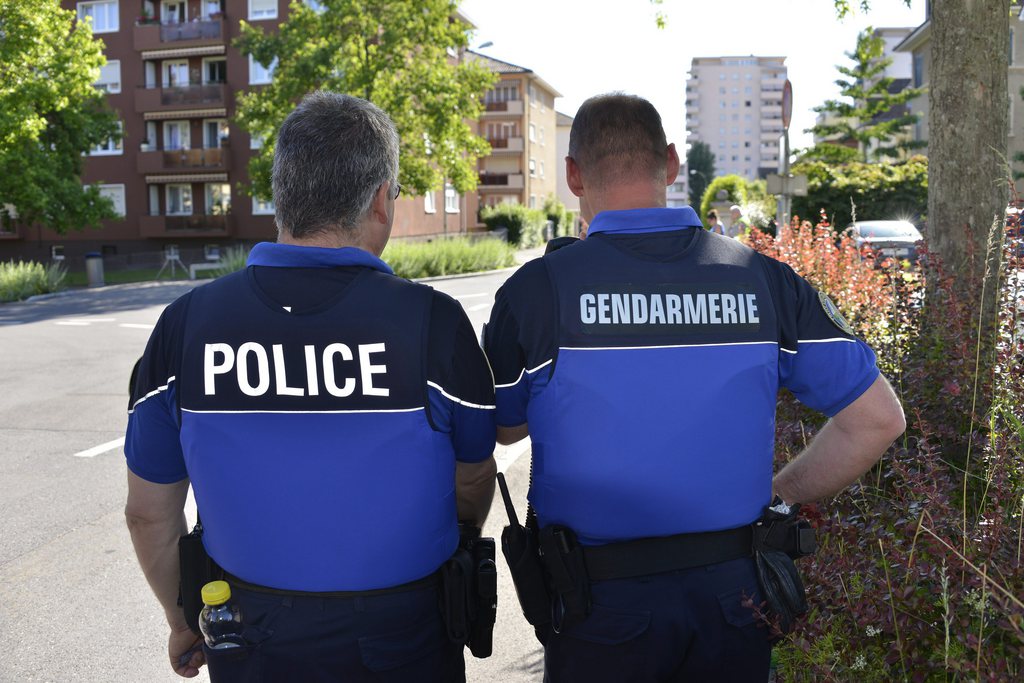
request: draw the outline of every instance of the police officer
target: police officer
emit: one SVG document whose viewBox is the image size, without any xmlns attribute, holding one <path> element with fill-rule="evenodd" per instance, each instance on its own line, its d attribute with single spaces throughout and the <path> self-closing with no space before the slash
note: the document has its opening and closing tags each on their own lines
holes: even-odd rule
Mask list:
<svg viewBox="0 0 1024 683">
<path fill-rule="evenodd" d="M 139 562 L 171 625 L 169 654 L 173 670 L 190 678 L 206 661 L 214 681 L 276 681 L 463 681 L 463 647 L 449 642 L 439 607 L 437 571 L 457 547 L 459 518 L 481 526 L 493 494 L 494 400 L 490 371 L 466 315 L 453 298 L 397 277 L 379 257 L 389 237 L 398 195 L 398 136 L 390 117 L 368 101 L 322 91 L 306 98 L 286 119 L 277 138 L 272 179 L 279 242 L 257 244 L 244 270 L 196 289 L 171 304 L 161 316 L 139 366 L 127 431 L 128 496 L 126 515 Z M 246 648 L 198 651 L 178 605 L 178 539 L 184 530 L 183 504 L 192 484 L 208 553 L 224 571 L 245 624 Z"/>
<path fill-rule="evenodd" d="M 666 188 L 677 176 L 680 161 L 653 106 L 641 98 L 616 94 L 595 97 L 582 104 L 570 133 L 567 179 L 590 226 L 587 238 L 524 265 L 498 292 L 483 343 L 495 374 L 499 443 L 532 437 L 533 474 L 530 492 L 553 598 L 552 625 L 545 647 L 545 681 L 765 681 L 770 659 L 769 632 L 753 608 L 762 599 L 751 551 L 751 526 L 776 494 L 787 503 L 806 502 L 836 493 L 867 470 L 905 427 L 900 404 L 877 368 L 872 351 L 855 337 L 830 302 L 785 265 L 756 253 L 739 242 L 704 230 L 692 208 L 666 208 Z M 773 478 L 774 413 L 780 386 L 832 418 L 803 454 Z"/>
</svg>

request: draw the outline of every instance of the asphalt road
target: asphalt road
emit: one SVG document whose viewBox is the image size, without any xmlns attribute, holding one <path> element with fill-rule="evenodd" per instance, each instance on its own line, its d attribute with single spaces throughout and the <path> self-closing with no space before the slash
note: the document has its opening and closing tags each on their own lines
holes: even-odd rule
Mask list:
<svg viewBox="0 0 1024 683">
<path fill-rule="evenodd" d="M 180 680 L 166 664 L 166 624 L 136 562 L 123 519 L 126 474 L 122 451 L 130 371 L 163 307 L 190 288 L 190 283 L 150 283 L 79 290 L 32 302 L 0 305 L 0 550 L 0 681 L 153 682 Z M 468 681 L 540 681 L 543 654 L 521 615 L 503 559 L 499 561 L 499 611 L 493 657 L 481 661 L 467 655 Z M 478 331 L 487 318 L 495 291 L 511 272 L 433 281 L 432 285 L 459 298 Z M 524 506 L 528 475 L 527 443 L 495 453 L 519 505 Z M 506 519 L 498 496 L 484 532 L 498 538 Z M 207 681 L 205 671 L 195 681 Z"/>
</svg>

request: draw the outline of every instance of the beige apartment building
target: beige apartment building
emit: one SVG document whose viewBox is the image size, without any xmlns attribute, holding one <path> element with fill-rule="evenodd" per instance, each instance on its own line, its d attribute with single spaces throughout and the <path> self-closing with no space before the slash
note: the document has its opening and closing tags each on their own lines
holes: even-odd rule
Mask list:
<svg viewBox="0 0 1024 683">
<path fill-rule="evenodd" d="M 782 92 L 788 75 L 784 56 L 735 56 L 693 58 L 686 86 L 686 122 L 689 144 L 698 141 L 708 144 L 715 155 L 716 175 L 736 174 L 748 179 L 762 178 L 779 170 L 780 158 L 780 139 L 782 135 Z"/>
<path fill-rule="evenodd" d="M 556 161 L 557 154 L 558 126 L 554 100 L 562 95 L 530 69 L 499 60 L 468 50 L 466 58 L 479 60 L 500 77 L 485 97 L 485 111 L 480 119 L 479 134 L 487 139 L 492 148 L 491 154 L 480 161 L 479 203 L 480 207 L 508 203 L 519 203 L 532 208 L 541 208 L 547 195 L 557 195 L 559 176 Z"/>
</svg>

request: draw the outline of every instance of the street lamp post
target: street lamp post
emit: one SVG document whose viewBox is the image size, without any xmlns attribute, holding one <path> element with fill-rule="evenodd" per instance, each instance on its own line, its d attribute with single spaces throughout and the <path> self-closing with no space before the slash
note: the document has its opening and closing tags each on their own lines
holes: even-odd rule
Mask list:
<svg viewBox="0 0 1024 683">
<path fill-rule="evenodd" d="M 701 177 L 704 183 L 702 190 L 706 190 L 709 184 L 707 176 L 703 172 L 698 169 L 689 169 L 689 175 L 692 176 L 697 175 Z"/>
</svg>

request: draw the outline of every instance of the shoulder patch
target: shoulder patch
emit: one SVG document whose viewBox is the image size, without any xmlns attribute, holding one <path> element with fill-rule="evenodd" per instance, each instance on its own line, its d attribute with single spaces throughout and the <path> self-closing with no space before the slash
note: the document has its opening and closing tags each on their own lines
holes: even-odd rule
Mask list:
<svg viewBox="0 0 1024 683">
<path fill-rule="evenodd" d="M 824 291 L 818 291 L 818 298 L 826 315 L 833 323 L 837 327 L 845 333 L 851 336 L 856 336 L 856 333 L 845 319 L 837 307 L 827 295 Z"/>
</svg>

